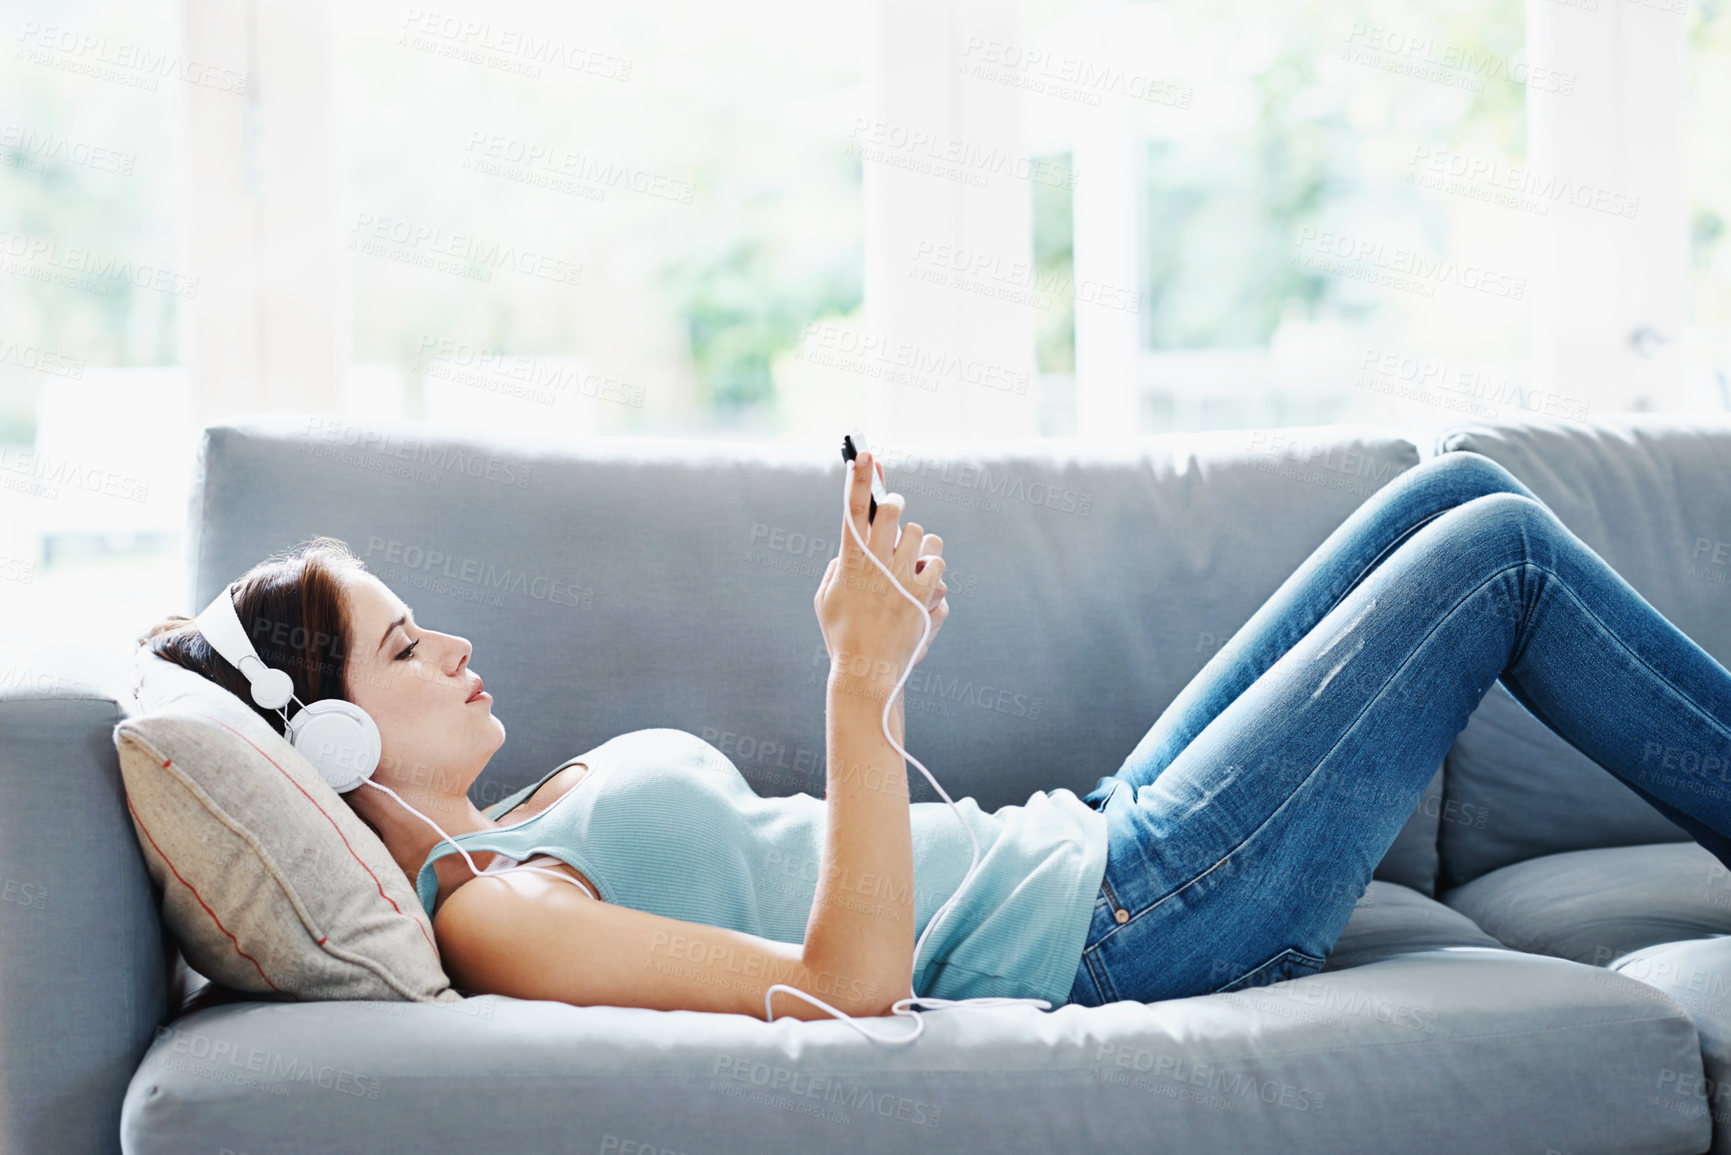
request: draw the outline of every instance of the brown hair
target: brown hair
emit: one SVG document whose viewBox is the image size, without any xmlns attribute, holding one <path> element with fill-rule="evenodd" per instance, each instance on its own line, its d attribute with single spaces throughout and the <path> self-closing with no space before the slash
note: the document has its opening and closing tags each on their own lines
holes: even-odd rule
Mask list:
<svg viewBox="0 0 1731 1155">
<path fill-rule="evenodd" d="M 290 550 L 274 554 L 247 571 L 231 586 L 237 615 L 255 650 L 267 666 L 287 672 L 293 681 L 295 698 L 283 708 L 291 716 L 305 704 L 332 698 L 348 700 L 349 614 L 342 579 L 346 574 L 366 568 L 342 540 L 319 535 Z M 200 674 L 236 695 L 282 734 L 286 730 L 283 713 L 254 704 L 248 678 L 213 649 L 190 617 L 175 614 L 157 623 L 136 640 L 160 657 Z"/>
</svg>

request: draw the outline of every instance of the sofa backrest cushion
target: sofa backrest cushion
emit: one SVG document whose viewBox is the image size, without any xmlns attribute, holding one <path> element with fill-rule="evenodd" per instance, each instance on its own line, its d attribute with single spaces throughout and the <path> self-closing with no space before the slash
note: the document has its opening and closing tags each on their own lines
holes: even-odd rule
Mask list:
<svg viewBox="0 0 1731 1155">
<path fill-rule="evenodd" d="M 237 697 L 217 685 L 140 647 L 136 653 L 138 711 L 113 729 L 133 827 L 160 900 L 162 917 L 194 970 L 229 988 L 285 999 L 366 999 L 434 1002 L 460 1000 L 442 969 L 430 923 L 409 881 L 382 843 L 300 753 Z"/>
<path fill-rule="evenodd" d="M 1456 426 L 1438 433 L 1435 452 L 1471 450 L 1495 460 L 1528 486 L 1577 535 L 1669 620 L 1722 664 L 1731 664 L 1731 418 L 1632 414 L 1579 422 Z M 1684 840 L 1690 836 L 1621 782 L 1533 718 L 1497 683 L 1476 710 L 1446 759 L 1445 796 L 1459 812 L 1474 815 L 1474 822 L 1441 823 L 1441 886 L 1458 886 L 1496 868 L 1540 855 L 1591 848 Z"/>
<path fill-rule="evenodd" d="M 477 806 L 491 805 L 568 758 L 628 730 L 675 726 L 712 743 L 764 795 L 825 792 L 824 689 L 829 663 L 811 601 L 843 526 L 839 435 L 820 444 L 600 437 L 558 442 L 407 425 L 351 425 L 335 419 L 273 417 L 205 430 L 193 530 L 195 605 L 264 556 L 321 533 L 339 537 L 432 628 L 468 636 L 508 740 L 470 793 Z M 1063 440 L 874 446 L 909 520 L 943 537 L 951 616 L 906 687 L 907 746 L 951 793 L 994 808 L 1055 787 L 1085 791 L 1119 767 L 1161 710 L 1307 554 L 1372 491 L 1419 460 L 1416 446 L 1374 430 L 1330 428 L 1151 437 L 1114 449 Z M 1434 864 L 1434 804 L 1387 868 L 1428 891 Z M 938 797 L 910 765 L 913 798 Z"/>
</svg>

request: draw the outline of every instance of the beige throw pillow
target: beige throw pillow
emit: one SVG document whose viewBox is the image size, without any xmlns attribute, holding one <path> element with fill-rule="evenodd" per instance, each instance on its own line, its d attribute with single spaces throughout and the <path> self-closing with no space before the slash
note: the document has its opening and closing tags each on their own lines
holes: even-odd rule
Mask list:
<svg viewBox="0 0 1731 1155">
<path fill-rule="evenodd" d="M 431 925 L 406 877 L 378 838 L 292 746 L 231 692 L 140 647 L 135 665 L 138 713 L 117 724 L 113 732 L 135 833 L 162 898 L 161 913 L 194 970 L 225 986 L 261 994 L 273 992 L 304 1000 L 462 1001 L 440 965 Z"/>
</svg>

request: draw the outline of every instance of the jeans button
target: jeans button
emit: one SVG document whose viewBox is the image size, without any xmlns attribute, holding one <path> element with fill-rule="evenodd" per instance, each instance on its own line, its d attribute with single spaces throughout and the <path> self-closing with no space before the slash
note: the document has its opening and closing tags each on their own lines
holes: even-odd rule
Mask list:
<svg viewBox="0 0 1731 1155">
<path fill-rule="evenodd" d="M 1130 916 L 1127 910 L 1120 908 L 1114 912 L 1114 918 L 1117 923 L 1124 924 L 1129 920 Z"/>
</svg>

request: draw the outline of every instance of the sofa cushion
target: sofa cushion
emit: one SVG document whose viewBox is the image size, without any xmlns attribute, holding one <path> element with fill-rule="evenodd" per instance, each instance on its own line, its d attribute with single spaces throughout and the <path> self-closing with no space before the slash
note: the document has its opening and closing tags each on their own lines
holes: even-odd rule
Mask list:
<svg viewBox="0 0 1731 1155">
<path fill-rule="evenodd" d="M 1599 418 L 1591 424 L 1541 421 L 1518 425 L 1463 425 L 1438 434 L 1435 451 L 1474 450 L 1500 463 L 1532 490 L 1577 535 L 1674 624 L 1723 665 L 1731 661 L 1731 417 L 1699 415 L 1683 417 L 1633 414 Z M 1512 862 L 1562 851 L 1683 840 L 1690 836 L 1638 795 L 1528 714 L 1498 683 L 1472 715 L 1446 760 L 1447 798 L 1485 817 L 1484 823 L 1441 825 L 1439 889 L 1455 887 Z"/>
<path fill-rule="evenodd" d="M 1498 948 L 1502 945 L 1465 915 L 1404 885 L 1373 880 L 1356 903 L 1348 922 L 1328 956 L 1323 971 L 1347 969 L 1409 953 L 1458 946 Z"/>
<path fill-rule="evenodd" d="M 316 532 L 339 537 L 431 627 L 467 636 L 510 738 L 470 793 L 477 807 L 493 804 L 567 758 L 630 730 L 670 726 L 693 732 L 731 758 L 759 794 L 824 793 L 824 685 L 828 659 L 810 607 L 817 582 L 839 543 L 842 463 L 834 440 L 800 443 L 486 435 L 456 429 L 272 416 L 205 430 L 190 532 L 198 543 L 190 602 L 200 604 L 258 559 Z M 1414 445 L 1371 428 L 1335 427 L 1154 436 L 1112 447 L 1059 439 L 875 446 L 891 488 L 908 498 L 905 517 L 944 537 L 951 614 L 942 635 L 905 684 L 908 746 L 953 797 L 972 796 L 989 810 L 1059 786 L 1085 793 L 1120 766 L 1162 710 L 1313 548 L 1375 490 L 1419 460 Z M 1419 808 L 1411 837 L 1377 874 L 1429 890 L 1435 867 L 1435 815 Z M 938 797 L 916 772 L 909 777 L 915 800 Z"/>
<path fill-rule="evenodd" d="M 1645 983 L 1685 1008 L 1693 1017 L 1701 1042 L 1705 1082 L 1692 1087 L 1681 1073 L 1661 1089 L 1661 1097 L 1671 1110 L 1706 1115 L 1712 1120 L 1714 1135 L 1711 1155 L 1731 1154 L 1731 937 L 1718 937 L 1660 944 L 1638 950 L 1613 961 L 1610 969 Z"/>
<path fill-rule="evenodd" d="M 138 1069 L 127 1094 L 119 1137 L 129 1155 L 178 1155 L 191 1150 L 280 1151 L 287 1135 L 315 1150 L 702 1152 L 822 1151 L 826 1153 L 1161 1150 L 1208 1152 L 1450 1153 L 1474 1151 L 1699 1153 L 1709 1142 L 1708 1119 L 1660 1100 L 1656 1089 L 1681 1077 L 1700 1095 L 1700 1046 L 1687 1013 L 1634 980 L 1554 959 L 1480 947 L 1450 947 L 1292 981 L 1309 989 L 1308 1014 L 1271 1014 L 1253 1000 L 1222 995 L 1042 1012 L 1029 1007 L 948 1009 L 928 1014 L 925 1033 L 911 1048 L 877 1045 L 838 1022 L 764 1024 L 746 1016 L 599 1007 L 484 997 L 448 1005 L 342 1003 L 233 1005 L 190 1014 L 166 1028 Z"/>
<path fill-rule="evenodd" d="M 1705 848 L 1692 842 L 1565 852 L 1505 866 L 1441 895 L 1444 901 L 1511 948 L 1602 966 L 1629 952 L 1654 945 L 1731 932 L 1731 873 Z"/>
<path fill-rule="evenodd" d="M 193 969 L 231 989 L 304 999 L 460 1000 L 442 969 L 429 922 L 410 884 L 380 840 L 284 738 L 230 692 L 139 647 L 139 712 L 116 725 L 113 733 L 135 833 L 161 900 L 161 915 Z"/>
</svg>

